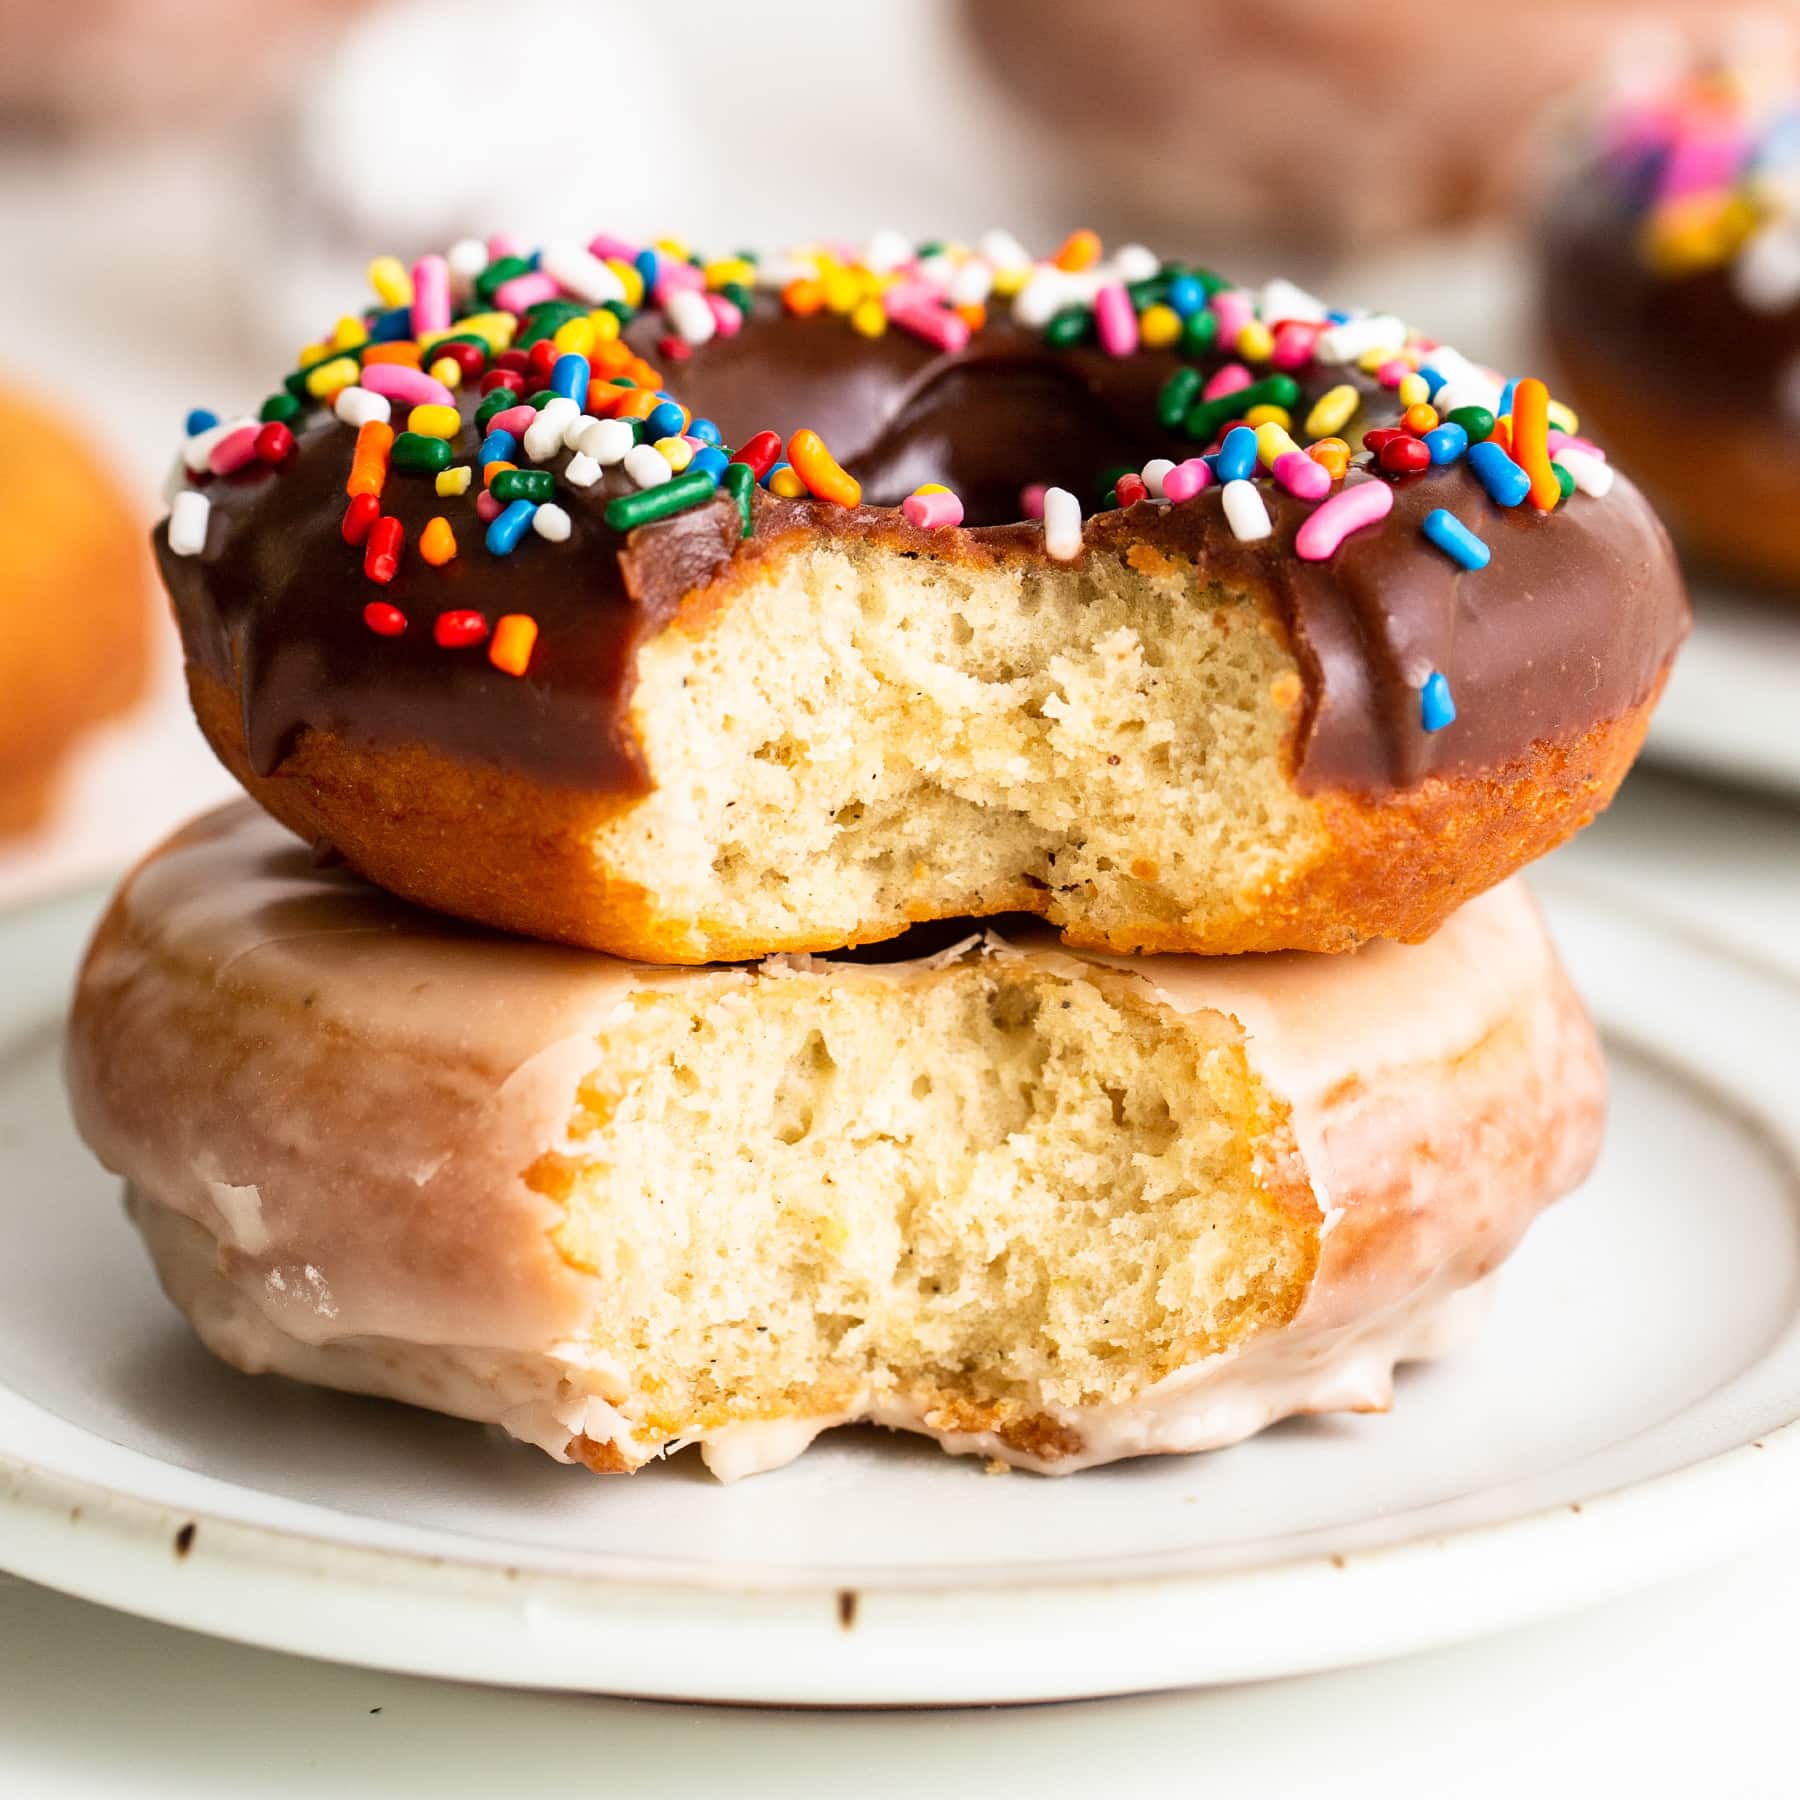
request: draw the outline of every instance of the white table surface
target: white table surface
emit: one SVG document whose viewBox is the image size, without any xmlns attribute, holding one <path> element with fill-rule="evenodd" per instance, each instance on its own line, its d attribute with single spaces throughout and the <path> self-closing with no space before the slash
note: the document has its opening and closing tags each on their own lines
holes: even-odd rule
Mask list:
<svg viewBox="0 0 1800 1800">
<path fill-rule="evenodd" d="M 1517 1795 L 1531 1787 L 1554 1794 L 1778 1795 L 1800 1791 L 1793 1735 L 1795 1618 L 1800 1617 L 1800 1519 L 1793 1539 L 1701 1575 L 1503 1637 L 1347 1672 L 1216 1691 L 1003 1710 L 839 1714 L 697 1707 L 468 1688 L 299 1660 L 152 1625 L 0 1576 L 0 1791 L 37 1796 L 379 1795 L 494 1796 L 576 1786 L 606 1793 L 872 1796 L 1025 1791 L 1040 1795 L 1226 1791 L 1239 1782 L 1279 1794 Z M 1713 937 L 1723 931 L 1800 976 L 1800 810 L 1640 771 L 1609 815 L 1559 858 L 1551 879 L 1576 880 Z"/>
</svg>

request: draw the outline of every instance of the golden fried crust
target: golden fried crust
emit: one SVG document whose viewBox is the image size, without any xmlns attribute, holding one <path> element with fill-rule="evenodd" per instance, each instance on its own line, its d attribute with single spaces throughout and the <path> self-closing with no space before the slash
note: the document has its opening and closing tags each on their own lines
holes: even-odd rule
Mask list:
<svg viewBox="0 0 1800 1800">
<path fill-rule="evenodd" d="M 250 794 L 282 823 L 309 840 L 327 840 L 360 874 L 401 897 L 510 930 L 649 962 L 684 964 L 847 947 L 807 934 L 771 941 L 659 913 L 649 892 L 595 865 L 590 835 L 632 799 L 545 787 L 516 773 L 458 763 L 422 745 L 369 746 L 309 728 L 274 775 L 260 776 L 249 765 L 237 696 L 204 668 L 189 663 L 189 687 L 198 721 L 217 754 Z M 1316 794 L 1326 847 L 1313 861 L 1287 868 L 1277 886 L 1230 916 L 1113 928 L 1092 920 L 1064 930 L 1070 944 L 1115 951 L 1217 954 L 1293 949 L 1338 952 L 1372 938 L 1422 941 L 1458 907 L 1573 835 L 1606 806 L 1640 748 L 1660 687 L 1641 703 L 1569 744 L 1540 744 L 1518 762 L 1480 777 L 1434 778 L 1377 799 L 1332 789 Z M 982 895 L 981 913 L 1053 911 L 1056 894 L 1023 880 Z M 874 921 L 849 944 L 879 941 L 935 914 L 919 913 L 906 922 Z"/>
</svg>

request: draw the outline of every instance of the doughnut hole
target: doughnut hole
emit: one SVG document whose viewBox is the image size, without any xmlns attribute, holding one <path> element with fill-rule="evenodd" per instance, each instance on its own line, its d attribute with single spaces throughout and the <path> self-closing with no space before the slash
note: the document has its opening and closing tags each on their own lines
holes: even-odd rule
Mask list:
<svg viewBox="0 0 1800 1800">
<path fill-rule="evenodd" d="M 1125 1400 L 1165 1374 L 1293 1317 L 1316 1268 L 1321 1213 L 1294 1153 L 1286 1109 L 1249 1070 L 1236 1022 L 1212 1011 L 1183 1014 L 1149 1000 L 1133 978 L 1097 970 L 1060 977 L 998 955 L 892 974 L 838 966 L 831 982 L 780 969 L 720 976 L 706 998 L 640 989 L 579 1098 L 571 1149 L 544 1160 L 527 1178 L 566 1209 L 557 1245 L 606 1295 L 591 1328 L 599 1361 L 634 1371 L 624 1409 L 643 1432 L 669 1437 L 770 1416 L 820 1417 L 905 1400 L 963 1429 L 990 1428 L 1020 1447 L 1054 1457 L 1064 1430 L 1044 1409 Z"/>
<path fill-rule="evenodd" d="M 1302 688 L 1291 652 L 1256 600 L 1208 585 L 1189 564 L 1161 560 L 1150 569 L 1094 552 L 1067 568 L 969 567 L 868 547 L 818 545 L 794 551 L 727 605 L 659 634 L 641 650 L 632 716 L 650 762 L 655 791 L 598 830 L 593 847 L 617 877 L 655 893 L 665 920 L 694 922 L 668 948 L 702 957 L 707 939 L 825 948 L 891 934 L 911 920 L 1029 908 L 1074 939 L 1132 951 L 1200 932 L 1220 944 L 1253 925 L 1280 884 L 1322 859 L 1328 845 L 1318 810 L 1288 777 Z"/>
</svg>

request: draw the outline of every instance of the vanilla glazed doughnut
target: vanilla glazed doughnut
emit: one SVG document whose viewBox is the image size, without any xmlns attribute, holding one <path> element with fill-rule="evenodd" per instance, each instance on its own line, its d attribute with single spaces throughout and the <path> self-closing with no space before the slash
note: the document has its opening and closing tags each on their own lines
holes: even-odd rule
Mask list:
<svg viewBox="0 0 1800 1800">
<path fill-rule="evenodd" d="M 1800 585 L 1800 44 L 1792 27 L 1753 64 L 1688 62 L 1659 81 L 1614 94 L 1590 121 L 1549 196 L 1543 232 L 1540 309 L 1548 342 L 1583 417 L 1638 474 L 1685 549 L 1723 573 L 1768 580 L 1792 592 Z"/>
<path fill-rule="evenodd" d="M 789 1460 L 826 1426 L 868 1419 L 1044 1472 L 1233 1442 L 1292 1412 L 1385 1409 L 1396 1361 L 1437 1353 L 1467 1325 L 1467 1302 L 1541 1208 L 1582 1179 L 1600 1138 L 1604 1076 L 1596 1038 L 1519 883 L 1469 902 L 1425 945 L 1374 944 L 1347 956 L 1134 959 L 1060 949 L 1048 929 L 972 938 L 909 962 L 793 958 L 705 971 L 652 967 L 485 932 L 408 906 L 330 867 L 242 801 L 188 826 L 126 880 L 82 969 L 68 1041 L 68 1080 L 81 1133 L 120 1176 L 167 1290 L 213 1352 L 233 1364 L 493 1422 L 557 1458 L 620 1471 L 689 1443 L 725 1478 Z"/>
<path fill-rule="evenodd" d="M 186 444 L 185 486 L 156 542 L 185 643 L 196 715 L 225 764 L 272 814 L 396 894 L 488 924 L 658 962 L 687 963 L 873 942 L 924 919 L 1030 910 L 1077 944 L 1127 951 L 1342 950 L 1370 937 L 1423 938 L 1459 904 L 1568 836 L 1605 804 L 1637 748 L 1688 615 L 1666 536 L 1634 488 L 1563 438 L 1575 422 L 1534 382 L 1513 385 L 1387 317 L 1333 313 L 1286 282 L 1254 290 L 1080 233 L 1040 264 L 999 235 L 973 250 L 874 240 L 854 263 L 833 256 L 696 264 L 667 247 L 476 245 L 371 272 L 383 302 L 314 345 L 263 413 Z"/>
</svg>

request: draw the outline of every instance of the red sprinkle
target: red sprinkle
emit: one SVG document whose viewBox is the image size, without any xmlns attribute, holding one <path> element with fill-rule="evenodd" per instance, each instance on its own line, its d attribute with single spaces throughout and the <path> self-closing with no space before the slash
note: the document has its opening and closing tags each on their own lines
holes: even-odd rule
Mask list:
<svg viewBox="0 0 1800 1800">
<path fill-rule="evenodd" d="M 525 351 L 509 349 L 498 356 L 495 360 L 496 369 L 518 373 L 522 376 L 529 372 L 531 365 L 529 356 Z"/>
<path fill-rule="evenodd" d="M 1366 430 L 1362 439 L 1363 447 L 1379 454 L 1385 444 L 1394 439 L 1408 435 L 1402 430 L 1395 427 L 1384 427 Z"/>
<path fill-rule="evenodd" d="M 363 610 L 364 622 L 372 632 L 387 637 L 397 637 L 407 629 L 407 619 L 400 609 L 386 601 L 370 601 Z"/>
<path fill-rule="evenodd" d="M 1381 446 L 1379 453 L 1380 467 L 1394 473 L 1416 472 L 1429 466 L 1431 459 L 1430 451 L 1421 438 L 1401 434 L 1391 438 Z"/>
<path fill-rule="evenodd" d="M 462 647 L 478 643 L 485 639 L 489 630 L 488 622 L 482 612 L 471 610 L 454 610 L 439 614 L 434 626 L 434 638 L 439 645 L 446 648 Z"/>
<path fill-rule="evenodd" d="M 374 494 L 362 493 L 351 498 L 344 514 L 341 529 L 344 540 L 351 545 L 362 545 L 369 536 L 372 527 L 380 516 L 380 502 Z"/>
<path fill-rule="evenodd" d="M 660 337 L 657 341 L 657 348 L 659 353 L 665 360 L 679 362 L 690 360 L 692 355 L 692 346 L 685 340 L 673 333 Z"/>
<path fill-rule="evenodd" d="M 369 528 L 365 545 L 364 572 L 368 578 L 384 584 L 392 580 L 398 569 L 405 531 L 400 520 L 391 516 L 382 516 Z"/>
<path fill-rule="evenodd" d="M 523 376 L 515 370 L 504 368 L 492 368 L 481 377 L 479 392 L 484 396 L 498 388 L 504 388 L 508 391 L 523 396 L 526 386 Z"/>
<path fill-rule="evenodd" d="M 1127 474 L 1119 477 L 1115 485 L 1115 503 L 1120 508 L 1128 507 L 1148 498 L 1148 486 L 1139 475 Z"/>
<path fill-rule="evenodd" d="M 431 361 L 447 357 L 457 364 L 465 379 L 473 379 L 482 374 L 486 364 L 486 354 L 476 345 L 468 342 L 450 342 L 433 346 L 430 352 Z"/>
<path fill-rule="evenodd" d="M 528 355 L 528 366 L 531 373 L 547 379 L 561 353 L 550 338 L 541 338 L 531 346 Z"/>
<path fill-rule="evenodd" d="M 275 465 L 285 461 L 293 452 L 295 441 L 292 431 L 286 424 L 279 421 L 270 421 L 262 425 L 255 440 L 255 454 L 265 463 Z"/>
<path fill-rule="evenodd" d="M 753 435 L 731 456 L 730 461 L 748 466 L 756 480 L 760 481 L 782 454 L 782 438 L 774 431 L 764 430 Z"/>
</svg>

